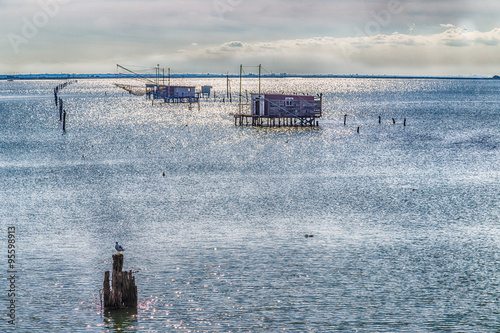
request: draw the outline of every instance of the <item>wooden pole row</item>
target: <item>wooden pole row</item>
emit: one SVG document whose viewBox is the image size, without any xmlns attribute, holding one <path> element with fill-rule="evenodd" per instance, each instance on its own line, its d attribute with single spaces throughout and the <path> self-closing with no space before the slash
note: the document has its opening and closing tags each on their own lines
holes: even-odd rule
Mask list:
<svg viewBox="0 0 500 333">
<path fill-rule="evenodd" d="M 56 86 L 54 89 L 54 94 L 56 107 L 58 104 L 58 95 L 59 91 L 68 86 L 69 85 L 79 82 L 76 80 L 69 80 L 65 82 Z"/>
<path fill-rule="evenodd" d="M 66 125 L 67 113 L 63 106 L 64 104 L 62 98 L 58 98 L 58 103 L 55 104 L 59 106 L 59 121 L 62 122 L 62 126 L 63 132 L 66 132 Z"/>
<path fill-rule="evenodd" d="M 347 122 L 347 116 L 349 115 L 345 114 L 343 118 L 343 125 L 346 126 Z M 381 124 L 382 122 L 382 118 L 379 114 L 378 119 L 378 123 Z M 406 126 L 407 121 L 405 117 L 403 121 L 403 126 Z M 396 124 L 396 121 L 393 117 L 392 120 L 392 124 Z"/>
<path fill-rule="evenodd" d="M 347 123 L 347 114 L 345 114 L 343 118 L 343 123 L 345 127 Z M 378 123 L 381 124 L 382 118 L 379 114 L 378 119 Z M 405 117 L 403 121 L 403 126 L 406 127 L 406 125 L 407 121 Z M 359 135 L 360 131 L 360 126 L 358 126 L 356 131 Z M 393 117 L 392 120 L 392 124 L 396 124 L 396 121 Z"/>
<path fill-rule="evenodd" d="M 54 95 L 56 107 L 57 105 L 59 109 L 59 121 L 62 122 L 62 126 L 63 132 L 66 132 L 66 125 L 67 113 L 65 109 L 63 107 L 63 102 L 62 98 L 58 97 L 58 93 L 67 86 L 79 82 L 76 80 L 70 80 L 58 85 L 54 88 Z"/>
<path fill-rule="evenodd" d="M 318 121 L 313 118 L 309 119 L 304 118 L 299 122 L 295 119 L 284 117 L 285 118 L 277 117 L 260 117 L 249 115 L 236 114 L 234 117 L 234 126 L 265 126 L 269 127 L 294 126 L 319 126 Z M 344 126 L 348 125 L 347 124 L 347 114 L 345 114 L 343 120 L 344 118 Z M 406 126 L 407 121 L 405 117 L 403 121 L 403 126 L 407 127 Z M 360 131 L 360 126 L 357 126 L 356 131 L 359 135 Z M 381 123 L 382 117 L 380 115 L 378 121 L 380 125 Z M 393 124 L 396 124 L 396 121 L 393 117 L 392 120 Z M 251 118 L 251 121 L 248 119 Z"/>
</svg>

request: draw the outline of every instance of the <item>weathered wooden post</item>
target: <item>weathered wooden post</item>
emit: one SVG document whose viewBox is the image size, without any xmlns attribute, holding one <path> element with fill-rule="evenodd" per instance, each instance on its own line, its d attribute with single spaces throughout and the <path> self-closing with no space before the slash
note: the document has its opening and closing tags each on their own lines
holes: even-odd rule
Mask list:
<svg viewBox="0 0 500 333">
<path fill-rule="evenodd" d="M 137 288 L 135 284 L 135 278 L 132 271 L 122 271 L 123 265 L 123 255 L 119 253 L 114 255 L 113 256 L 113 268 L 111 280 L 111 285 L 110 282 L 110 271 L 106 271 L 103 284 L 103 291 L 104 305 L 105 309 L 111 309 L 137 308 Z"/>
<path fill-rule="evenodd" d="M 345 113 L 344 118 L 344 126 L 346 126 L 347 113 L 346 115 Z"/>
<path fill-rule="evenodd" d="M 62 118 L 63 124 L 63 132 L 66 132 L 66 112 L 64 109 L 63 112 Z"/>
<path fill-rule="evenodd" d="M 63 113 L 63 102 L 61 98 L 59 98 L 59 109 L 60 121 L 62 121 Z"/>
</svg>

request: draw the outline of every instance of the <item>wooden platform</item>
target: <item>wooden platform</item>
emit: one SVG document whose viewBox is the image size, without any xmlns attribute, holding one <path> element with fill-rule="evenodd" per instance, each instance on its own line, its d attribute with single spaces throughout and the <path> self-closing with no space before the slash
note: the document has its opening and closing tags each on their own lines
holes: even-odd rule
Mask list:
<svg viewBox="0 0 500 333">
<path fill-rule="evenodd" d="M 269 127 L 305 127 L 303 126 L 313 127 L 318 126 L 317 117 L 305 116 L 290 116 L 286 117 L 266 116 L 261 116 L 249 114 L 233 114 L 235 121 L 235 126 L 246 126 Z"/>
</svg>

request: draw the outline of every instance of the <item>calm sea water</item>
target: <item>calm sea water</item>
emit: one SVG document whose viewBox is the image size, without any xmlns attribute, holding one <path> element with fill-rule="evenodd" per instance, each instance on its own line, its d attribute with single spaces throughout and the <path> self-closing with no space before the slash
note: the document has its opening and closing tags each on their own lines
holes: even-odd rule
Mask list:
<svg viewBox="0 0 500 333">
<path fill-rule="evenodd" d="M 486 80 L 266 79 L 261 83 L 264 91 L 324 94 L 324 115 L 318 128 L 265 128 L 235 127 L 230 113 L 237 111 L 237 105 L 211 99 L 198 106 L 156 104 L 116 88 L 111 80 L 81 80 L 60 92 L 68 117 L 67 132 L 63 134 L 52 89 L 62 81 L 0 81 L 0 215 L 3 253 L 7 252 L 7 225 L 16 227 L 16 332 L 338 332 L 431 332 L 435 331 L 490 332 L 500 331 L 500 174 L 500 81 Z M 103 313 L 98 296 L 106 270 L 110 270 L 115 240 L 124 245 L 125 269 L 135 270 L 140 302 L 136 313 Z M 7 321 L 7 258 L 3 255 L 0 330 L 14 329 Z M 177 79 L 174 84 L 212 85 L 218 97 L 225 93 L 225 79 Z M 257 81 L 245 79 L 242 87 L 250 92 L 257 88 Z M 236 79 L 230 82 L 235 92 L 239 83 Z"/>
</svg>

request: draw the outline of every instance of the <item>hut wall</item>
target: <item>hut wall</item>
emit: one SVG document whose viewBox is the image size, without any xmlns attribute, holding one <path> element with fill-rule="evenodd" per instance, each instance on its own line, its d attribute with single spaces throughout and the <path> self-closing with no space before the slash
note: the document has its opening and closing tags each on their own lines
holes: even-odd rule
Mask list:
<svg viewBox="0 0 500 333">
<path fill-rule="evenodd" d="M 252 94 L 252 114 L 268 117 L 279 117 L 283 118 L 288 117 L 312 117 L 321 116 L 321 101 L 313 96 L 303 95 L 288 95 L 270 94 L 262 95 L 259 102 L 259 94 Z"/>
</svg>

